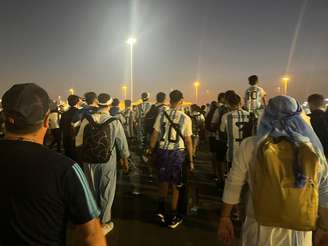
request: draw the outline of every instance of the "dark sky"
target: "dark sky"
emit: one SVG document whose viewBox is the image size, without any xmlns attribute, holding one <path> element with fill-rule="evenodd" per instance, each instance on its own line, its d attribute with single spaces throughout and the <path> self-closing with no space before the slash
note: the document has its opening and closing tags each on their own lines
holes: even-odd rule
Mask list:
<svg viewBox="0 0 328 246">
<path fill-rule="evenodd" d="M 286 71 L 289 55 L 291 59 L 289 71 L 291 77 L 290 94 L 303 99 L 307 94 L 318 91 L 328 96 L 328 0 L 322 0 L 182 0 L 41 0 L 0 0 L 0 94 L 15 82 L 35 82 L 44 86 L 52 97 L 67 96 L 69 87 L 75 87 L 80 94 L 88 90 L 99 92 L 107 92 L 120 97 L 122 84 L 127 83 L 129 76 L 129 51 L 125 41 L 132 32 L 138 40 L 135 49 L 135 77 L 137 95 L 143 90 L 148 90 L 153 94 L 160 90 L 168 91 L 173 88 L 178 88 L 184 91 L 188 100 L 193 98 L 192 82 L 197 78 L 202 82 L 201 91 L 202 101 L 212 99 L 220 91 L 232 89 L 242 92 L 247 86 L 247 77 L 252 74 L 258 74 L 265 89 L 272 95 L 276 94 L 280 78 Z M 290 53 L 298 22 L 300 26 L 295 45 L 294 52 Z M 299 18 L 302 6 L 304 6 L 304 18 Z"/>
</svg>

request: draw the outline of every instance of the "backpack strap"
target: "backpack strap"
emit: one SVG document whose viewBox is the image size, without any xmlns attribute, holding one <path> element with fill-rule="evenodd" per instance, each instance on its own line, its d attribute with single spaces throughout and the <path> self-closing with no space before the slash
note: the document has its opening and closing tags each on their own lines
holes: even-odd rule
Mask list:
<svg viewBox="0 0 328 246">
<path fill-rule="evenodd" d="M 166 111 L 163 111 L 164 115 L 168 120 L 171 125 L 178 134 L 182 139 L 184 142 L 184 137 L 181 132 L 180 130 L 173 121 L 167 113 Z"/>
</svg>

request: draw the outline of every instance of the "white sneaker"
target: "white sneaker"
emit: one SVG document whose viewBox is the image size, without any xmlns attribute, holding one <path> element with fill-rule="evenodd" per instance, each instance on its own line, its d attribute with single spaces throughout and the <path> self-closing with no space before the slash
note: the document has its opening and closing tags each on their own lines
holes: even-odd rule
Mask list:
<svg viewBox="0 0 328 246">
<path fill-rule="evenodd" d="M 114 229 L 114 224 L 113 222 L 109 222 L 109 223 L 103 225 L 102 228 L 104 235 L 106 235 Z"/>
</svg>

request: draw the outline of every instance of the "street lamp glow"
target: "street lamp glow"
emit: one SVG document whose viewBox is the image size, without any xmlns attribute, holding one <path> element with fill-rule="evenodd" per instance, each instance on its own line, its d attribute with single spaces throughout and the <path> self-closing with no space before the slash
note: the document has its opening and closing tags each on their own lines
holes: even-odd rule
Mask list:
<svg viewBox="0 0 328 246">
<path fill-rule="evenodd" d="M 125 42 L 130 45 L 131 45 L 131 46 L 135 44 L 137 40 L 136 39 L 136 38 L 131 37 Z"/>
<path fill-rule="evenodd" d="M 127 98 L 127 91 L 128 87 L 126 86 L 122 86 L 122 92 L 124 100 L 128 99 Z"/>
<path fill-rule="evenodd" d="M 197 105 L 198 103 L 199 92 L 200 82 L 199 81 L 195 81 L 193 84 L 195 89 L 195 99 Z"/>
<path fill-rule="evenodd" d="M 74 95 L 74 89 L 72 88 L 70 89 L 69 90 L 69 91 L 71 95 Z"/>
<path fill-rule="evenodd" d="M 282 79 L 283 84 L 284 88 L 284 95 L 287 95 L 288 91 L 288 84 L 290 80 L 289 76 L 284 76 Z"/>
<path fill-rule="evenodd" d="M 132 103 L 133 101 L 133 92 L 134 88 L 133 73 L 133 47 L 137 40 L 135 39 L 137 38 L 131 37 L 125 42 L 130 46 L 130 98 Z"/>
<path fill-rule="evenodd" d="M 200 86 L 200 82 L 199 81 L 195 81 L 194 83 L 194 87 L 197 88 Z"/>
</svg>

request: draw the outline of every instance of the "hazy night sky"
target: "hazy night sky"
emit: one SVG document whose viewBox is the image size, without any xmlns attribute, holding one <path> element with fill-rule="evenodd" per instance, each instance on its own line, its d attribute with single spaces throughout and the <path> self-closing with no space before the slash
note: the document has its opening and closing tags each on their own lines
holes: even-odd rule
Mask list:
<svg viewBox="0 0 328 246">
<path fill-rule="evenodd" d="M 131 33 L 138 39 L 135 49 L 135 71 L 136 95 L 147 89 L 153 94 L 160 90 L 168 92 L 172 87 L 184 90 L 187 99 L 193 98 L 192 82 L 198 78 L 202 84 L 202 101 L 213 99 L 220 90 L 234 89 L 241 93 L 247 86 L 247 77 L 252 74 L 258 74 L 264 87 L 270 95 L 276 95 L 280 77 L 285 73 L 294 36 L 302 6 L 305 7 L 289 71 L 291 77 L 290 94 L 299 98 L 303 98 L 313 92 L 320 92 L 328 96 L 328 0 L 311 0 L 307 1 L 299 0 L 127 0 L 75 0 L 0 0 L 0 90 L 1 94 L 15 82 L 35 82 L 46 88 L 52 97 L 67 96 L 69 87 L 76 88 L 79 95 L 91 89 L 97 92 L 108 92 L 113 95 L 121 96 L 121 86 L 129 81 L 129 50 L 125 42 Z"/>
</svg>

